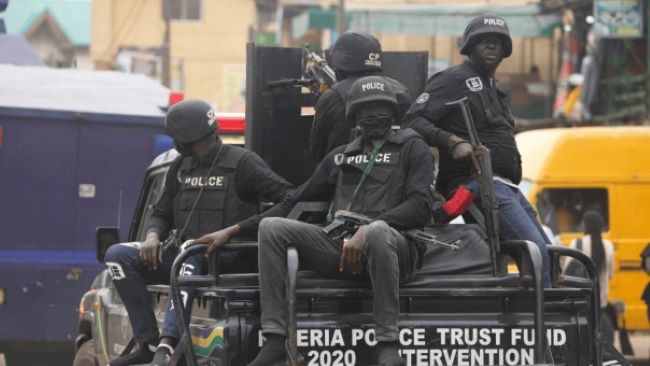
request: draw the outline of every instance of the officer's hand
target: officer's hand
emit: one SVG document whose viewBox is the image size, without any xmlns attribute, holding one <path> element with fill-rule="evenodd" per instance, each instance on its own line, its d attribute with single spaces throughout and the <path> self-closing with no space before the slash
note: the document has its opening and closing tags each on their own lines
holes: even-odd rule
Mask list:
<svg viewBox="0 0 650 366">
<path fill-rule="evenodd" d="M 152 233 L 150 233 L 140 247 L 139 258 L 141 262 L 144 266 L 150 270 L 156 270 L 158 265 L 162 260 L 162 247 L 159 239 L 157 234 L 152 235 Z"/>
<path fill-rule="evenodd" d="M 474 155 L 473 147 L 469 142 L 465 141 L 461 141 L 456 143 L 450 151 L 450 153 L 453 159 L 458 160 L 464 159 L 468 159 Z"/>
<path fill-rule="evenodd" d="M 474 172 L 480 175 L 480 170 L 479 165 L 476 159 L 474 149 L 472 145 L 467 141 L 460 138 L 452 134 L 448 141 L 449 151 L 454 160 L 468 159 Z"/>
<path fill-rule="evenodd" d="M 343 272 L 347 267 L 352 273 L 356 274 L 360 273 L 363 267 L 363 263 L 365 244 L 365 232 L 367 225 L 362 225 L 350 239 L 344 240 L 343 245 L 339 268 L 339 272 Z"/>
<path fill-rule="evenodd" d="M 209 246 L 204 255 L 205 257 L 209 257 L 216 251 L 217 251 L 229 242 L 232 238 L 238 234 L 240 230 L 239 225 L 234 225 L 227 228 L 211 233 L 205 235 L 193 241 L 191 245 L 202 244 L 208 244 Z"/>
</svg>

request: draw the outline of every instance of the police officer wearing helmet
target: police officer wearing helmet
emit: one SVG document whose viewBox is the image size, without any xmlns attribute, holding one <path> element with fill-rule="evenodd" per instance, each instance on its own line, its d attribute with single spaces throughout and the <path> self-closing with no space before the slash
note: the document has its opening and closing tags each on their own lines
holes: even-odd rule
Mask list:
<svg viewBox="0 0 650 366">
<path fill-rule="evenodd" d="M 259 223 L 259 201 L 280 202 L 292 186 L 272 171 L 265 162 L 254 153 L 239 147 L 224 144 L 216 134 L 216 116 L 209 103 L 197 100 L 187 100 L 172 106 L 167 113 L 165 133 L 171 136 L 180 155 L 171 164 L 166 174 L 163 191 L 154 208 L 146 230 L 146 239 L 141 243 L 122 243 L 110 247 L 105 257 L 105 261 L 116 288 L 126 307 L 133 330 L 134 338 L 140 346 L 136 351 L 112 361 L 110 366 L 117 366 L 150 363 L 154 365 L 166 365 L 175 344 L 179 337 L 175 314 L 168 303 L 160 343 L 157 324 L 146 285 L 153 283 L 168 283 L 172 263 L 178 252 L 177 245 L 163 246 L 161 241 L 167 239 L 172 229 L 176 231 L 177 244 L 189 239 L 199 238 L 196 242 L 211 244 L 206 257 L 236 236 L 254 237 Z M 181 273 L 185 275 L 198 274 L 203 269 L 204 260 L 200 254 L 189 259 L 182 267 Z M 242 257 L 229 264 L 233 267 L 250 265 Z M 185 288 L 184 297 L 191 299 L 193 294 Z"/>
<path fill-rule="evenodd" d="M 433 180 L 433 159 L 428 147 L 417 133 L 409 129 L 393 131 L 390 126 L 395 122 L 398 106 L 392 84 L 383 77 L 367 75 L 351 84 L 346 116 L 360 128 L 360 136 L 348 144 L 334 149 L 320 163 L 311 177 L 285 201 L 265 213 L 258 233 L 261 310 L 261 326 L 267 342 L 258 355 L 248 366 L 262 366 L 271 365 L 285 359 L 286 324 L 284 279 L 286 274 L 286 247 L 291 244 L 297 247 L 302 268 L 314 270 L 325 276 L 370 282 L 373 287 L 376 338 L 379 342 L 375 350 L 376 364 L 383 366 L 406 365 L 398 353 L 399 284 L 411 279 L 416 270 L 423 250 L 405 238 L 401 231 L 421 227 L 427 223 L 432 205 L 432 196 L 429 188 Z M 374 221 L 370 224 L 360 227 L 356 233 L 341 243 L 327 236 L 319 226 L 283 218 L 297 202 L 330 201 L 330 218 L 341 210 L 366 215 Z"/>
<path fill-rule="evenodd" d="M 461 40 L 460 53 L 469 57 L 464 62 L 436 74 L 429 79 L 424 91 L 411 106 L 404 120 L 403 127 L 409 127 L 419 132 L 430 145 L 438 148 L 440 152 L 439 174 L 437 178 L 438 190 L 450 198 L 445 207 L 450 218 L 461 213 L 478 194 L 478 182 L 472 175 L 471 167 L 478 170 L 473 159 L 473 150 L 468 141 L 469 135 L 460 109 L 457 105 L 448 106 L 445 104 L 467 96 L 480 141 L 491 150 L 492 164 L 495 177 L 494 188 L 499 207 L 500 235 L 505 240 L 523 239 L 535 242 L 539 247 L 543 256 L 544 285 L 550 287 L 550 262 L 546 245 L 549 241 L 538 222 L 535 212 L 517 187 L 522 178 L 521 159 L 514 137 L 514 121 L 502 91 L 496 87 L 495 72 L 501 61 L 512 54 L 512 43 L 507 23 L 499 16 L 488 14 L 475 17 L 468 25 Z"/>
<path fill-rule="evenodd" d="M 361 77 L 380 74 L 382 70 L 382 50 L 379 42 L 373 35 L 351 32 L 343 34 L 337 41 L 330 52 L 329 62 L 336 74 L 337 82 L 320 96 L 315 107 L 315 116 L 310 138 L 310 155 L 316 161 L 320 161 L 328 152 L 337 147 L 349 143 L 351 139 L 351 131 L 354 126 L 346 117 L 346 103 L 348 92 L 352 84 Z M 400 109 L 400 114 L 397 120 L 400 120 L 412 100 L 408 88 L 394 79 L 386 78 L 386 82 L 393 84 Z"/>
</svg>

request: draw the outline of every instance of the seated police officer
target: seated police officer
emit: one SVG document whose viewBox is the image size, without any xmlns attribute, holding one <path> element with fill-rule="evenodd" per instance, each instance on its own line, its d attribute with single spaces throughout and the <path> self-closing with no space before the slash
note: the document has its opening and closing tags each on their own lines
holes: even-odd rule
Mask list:
<svg viewBox="0 0 650 366">
<path fill-rule="evenodd" d="M 328 89 L 318 98 L 315 110 L 313 126 L 311 131 L 309 153 L 314 161 L 320 161 L 331 151 L 335 148 L 349 143 L 352 139 L 352 130 L 355 126 L 353 121 L 346 118 L 346 102 L 348 98 L 348 91 L 355 81 L 362 77 L 380 75 L 382 71 L 382 48 L 378 40 L 373 35 L 353 32 L 347 32 L 340 36 L 331 50 L 328 62 L 335 72 L 337 81 L 332 87 Z M 411 95 L 407 87 L 396 80 L 389 78 L 385 78 L 385 82 L 391 83 L 399 105 L 399 115 L 397 119 L 399 122 L 412 101 Z"/>
<path fill-rule="evenodd" d="M 525 239 L 534 242 L 541 250 L 543 261 L 543 282 L 545 287 L 550 287 L 550 261 L 546 245 L 550 242 L 538 221 L 535 212 L 517 186 L 522 177 L 521 158 L 514 137 L 514 120 L 505 99 L 505 94 L 497 88 L 494 76 L 501 61 L 512 54 L 512 42 L 507 24 L 504 19 L 495 15 L 482 15 L 473 19 L 466 28 L 461 43 L 461 54 L 469 56 L 464 62 L 433 75 L 428 81 L 424 91 L 411 106 L 404 119 L 403 127 L 411 128 L 419 132 L 430 145 L 439 148 L 440 160 L 437 187 L 441 193 L 450 198 L 443 209 L 449 218 L 462 214 L 478 194 L 478 182 L 472 175 L 471 166 L 468 161 L 475 163 L 472 145 L 468 142 L 469 136 L 460 108 L 456 105 L 450 106 L 445 104 L 467 97 L 481 143 L 490 148 L 494 175 L 494 192 L 498 203 L 499 227 L 502 239 L 507 240 Z"/>
<path fill-rule="evenodd" d="M 154 360 L 154 351 L 159 343 L 159 333 L 150 295 L 145 286 L 152 283 L 168 283 L 172 263 L 178 252 L 178 247 L 172 244 L 165 251 L 161 243 L 174 228 L 177 232 L 178 242 L 208 234 L 226 243 L 235 236 L 255 236 L 260 217 L 254 215 L 259 212 L 259 204 L 262 200 L 280 202 L 292 186 L 272 171 L 264 161 L 252 152 L 236 146 L 225 145 L 214 132 L 216 127 L 214 112 L 208 103 L 197 100 L 187 100 L 172 106 L 167 113 L 165 132 L 173 138 L 177 149 L 181 155 L 173 161 L 166 175 L 162 195 L 154 207 L 150 222 L 146 230 L 146 240 L 141 243 L 121 243 L 109 248 L 105 260 L 115 286 L 126 307 L 133 330 L 134 337 L 139 346 L 136 351 L 113 360 L 109 365 L 117 366 L 147 363 L 154 361 L 151 365 L 165 365 L 175 343 L 179 338 L 174 310 L 168 300 L 161 341 Z M 198 255 L 187 260 L 180 272 L 185 275 L 199 274 L 203 267 L 203 259 Z M 186 292 L 184 298 L 192 299 L 192 293 Z"/>
<path fill-rule="evenodd" d="M 261 307 L 261 326 L 267 342 L 250 366 L 269 366 L 285 358 L 286 325 L 285 302 L 286 249 L 289 244 L 297 246 L 302 268 L 314 270 L 325 276 L 366 281 L 372 284 L 374 296 L 374 315 L 377 346 L 374 353 L 379 365 L 404 365 L 405 361 L 398 354 L 399 285 L 413 277 L 422 248 L 418 248 L 402 234 L 401 230 L 423 227 L 428 221 L 432 207 L 430 188 L 433 180 L 433 159 L 428 147 L 419 135 L 410 129 L 394 131 L 390 127 L 395 121 L 397 100 L 389 82 L 377 75 L 358 79 L 351 87 L 346 113 L 360 128 L 361 136 L 348 144 L 335 149 L 324 158 L 308 181 L 296 190 L 289 199 L 269 210 L 260 224 L 259 234 L 259 272 Z M 298 221 L 269 216 L 286 216 L 295 203 L 302 201 L 331 201 L 330 216 L 340 210 L 350 211 L 370 217 L 373 221 L 369 225 L 361 226 L 355 234 L 341 243 L 327 236 L 320 227 Z"/>
</svg>

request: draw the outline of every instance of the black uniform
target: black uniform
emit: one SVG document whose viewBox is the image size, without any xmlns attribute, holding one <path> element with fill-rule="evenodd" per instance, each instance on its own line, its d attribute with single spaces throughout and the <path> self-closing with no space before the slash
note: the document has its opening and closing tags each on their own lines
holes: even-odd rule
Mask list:
<svg viewBox="0 0 650 366">
<path fill-rule="evenodd" d="M 363 77 L 381 73 L 377 72 L 365 73 L 343 79 L 327 90 L 320 96 L 315 107 L 315 113 L 313 125 L 310 138 L 310 155 L 316 161 L 321 161 L 325 155 L 335 148 L 349 143 L 352 139 L 352 130 L 355 126 L 354 121 L 346 119 L 346 104 L 348 97 L 349 90 L 356 80 Z M 399 121 L 412 102 L 412 97 L 407 87 L 396 80 L 387 77 L 383 77 L 386 81 L 390 83 L 395 92 L 398 101 L 400 112 L 396 119 Z"/>
<path fill-rule="evenodd" d="M 309 179 L 294 192 L 289 198 L 265 213 L 263 217 L 286 216 L 296 202 L 323 201 L 333 201 L 330 213 L 334 213 L 338 210 L 346 210 L 362 214 L 377 220 L 385 221 L 389 225 L 400 230 L 422 227 L 428 222 L 431 210 L 431 196 L 430 186 L 433 180 L 433 172 L 425 168 L 433 165 L 431 152 L 425 143 L 413 130 L 403 129 L 392 134 L 387 140 L 380 152 L 363 188 L 351 203 L 353 193 L 368 162 L 369 148 L 363 146 L 360 137 L 347 145 L 336 148 L 326 156 Z"/>
<path fill-rule="evenodd" d="M 362 137 L 329 153 L 306 183 L 296 190 L 290 199 L 264 213 L 271 218 L 262 221 L 259 231 L 260 261 L 260 294 L 262 305 L 262 327 L 265 334 L 285 334 L 286 325 L 283 284 L 286 272 L 286 246 L 291 243 L 297 247 L 301 261 L 301 267 L 314 270 L 325 276 L 372 280 L 374 295 L 374 314 L 376 325 L 376 338 L 380 341 L 395 341 L 398 335 L 397 322 L 399 311 L 399 283 L 410 280 L 417 268 L 418 254 L 424 248 L 418 248 L 398 231 L 422 227 L 429 221 L 432 204 L 430 186 L 433 179 L 433 158 L 425 142 L 413 130 L 407 129 L 391 133 L 375 158 L 375 163 L 361 188 L 354 194 L 369 163 L 372 147 L 362 145 Z M 331 212 L 347 210 L 366 215 L 374 219 L 365 232 L 364 270 L 357 275 L 348 269 L 343 273 L 339 272 L 339 262 L 342 251 L 341 243 L 331 239 L 317 226 L 297 221 L 271 217 L 286 215 L 295 203 L 301 201 L 332 201 Z"/>
<path fill-rule="evenodd" d="M 449 150 L 448 141 L 452 134 L 469 141 L 469 134 L 459 106 L 446 106 L 447 103 L 467 96 L 480 141 L 490 150 L 494 177 L 506 178 L 509 182 L 500 179 L 494 183 L 494 195 L 499 204 L 498 208 L 500 236 L 502 240 L 528 240 L 537 244 L 542 255 L 543 267 L 543 283 L 546 288 L 551 287 L 550 270 L 550 258 L 545 244 L 550 242 L 540 225 L 534 210 L 517 187 L 522 178 L 521 157 L 517 148 L 513 132 L 514 122 L 509 108 L 504 100 L 504 94 L 496 87 L 494 78 L 482 75 L 470 59 L 461 64 L 438 73 L 429 80 L 424 93 L 418 97 L 407 113 L 403 126 L 412 128 L 420 133 L 430 145 L 438 147 L 440 152 L 440 160 L 437 184 L 439 191 L 448 196 L 461 184 L 475 185 L 467 160 L 454 160 Z"/>
<path fill-rule="evenodd" d="M 446 106 L 445 103 L 468 97 L 472 113 L 481 142 L 490 149 L 494 174 L 508 179 L 516 185 L 521 181 L 521 158 L 517 148 L 513 133 L 514 123 L 510 110 L 505 101 L 505 95 L 496 87 L 494 78 L 482 76 L 469 59 L 461 64 L 439 72 L 429 79 L 424 92 L 416 100 L 407 113 L 403 126 L 412 128 L 421 134 L 430 145 L 440 148 L 440 160 L 438 180 L 438 188 L 444 194 L 448 194 L 471 176 L 467 162 L 463 160 L 453 160 L 448 149 L 448 139 L 452 134 L 470 140 L 459 106 Z"/>
<path fill-rule="evenodd" d="M 251 216 L 259 212 L 259 202 L 261 198 L 274 202 L 282 201 L 292 186 L 272 171 L 265 162 L 254 153 L 236 146 L 225 145 L 220 142 L 201 162 L 192 157 L 179 156 L 172 164 L 166 175 L 162 196 L 155 206 L 147 232 L 157 232 L 160 238 L 165 238 L 171 229 L 176 229 L 182 240 L 198 238 L 203 235 L 239 223 L 242 236 L 255 236 L 260 216 Z M 171 247 L 162 254 L 162 261 L 155 270 L 146 269 L 138 259 L 139 247 L 136 243 L 122 243 L 110 247 L 106 255 L 106 262 L 115 286 L 127 309 L 136 341 L 141 344 L 158 339 L 158 326 L 153 310 L 150 306 L 142 306 L 152 301 L 145 285 L 152 282 L 168 283 L 172 264 L 177 254 L 177 248 Z M 172 302 L 168 301 L 162 336 L 179 339 L 175 313 L 170 308 Z M 203 258 L 198 255 L 190 258 L 184 263 L 181 272 L 185 275 L 201 273 Z M 254 267 L 255 258 L 242 261 L 237 260 L 225 261 L 229 267 L 247 265 Z M 193 204 L 202 187 L 203 191 L 194 211 L 190 216 Z M 186 298 L 192 299 L 193 289 L 186 289 Z M 209 174 L 213 161 L 216 165 Z M 187 221 L 187 228 L 180 234 Z"/>
<path fill-rule="evenodd" d="M 212 173 L 205 178 L 219 149 L 214 149 L 200 162 L 193 158 L 180 156 L 172 164 L 165 178 L 165 189 L 154 210 L 147 232 L 156 231 L 162 239 L 172 227 L 181 231 L 198 193 L 203 188 L 200 199 L 182 238 L 197 238 L 203 235 L 239 223 L 241 235 L 249 237 L 255 235 L 260 218 L 254 215 L 259 213 L 260 197 L 269 202 L 280 202 L 291 187 L 289 183 L 272 171 L 266 163 L 259 156 L 248 150 L 235 146 L 224 144 Z"/>
</svg>

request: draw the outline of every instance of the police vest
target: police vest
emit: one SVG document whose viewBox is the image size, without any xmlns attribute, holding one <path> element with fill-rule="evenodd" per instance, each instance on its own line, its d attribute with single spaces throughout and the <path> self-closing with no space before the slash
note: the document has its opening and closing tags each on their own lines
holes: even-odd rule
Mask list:
<svg viewBox="0 0 650 366">
<path fill-rule="evenodd" d="M 409 89 L 397 80 L 383 76 L 391 86 L 395 92 L 398 105 L 399 114 L 396 118 L 396 123 L 402 120 L 402 118 L 410 106 L 412 99 Z M 355 81 L 369 75 L 362 75 L 360 76 L 355 76 L 347 78 L 333 85 L 331 88 L 338 93 L 344 103 L 347 101 L 349 91 Z"/>
<path fill-rule="evenodd" d="M 211 173 L 208 175 L 211 163 L 204 166 L 192 167 L 196 164 L 191 157 L 184 157 L 177 173 L 177 178 L 179 182 L 179 189 L 175 196 L 173 203 L 174 211 L 174 224 L 180 233 L 189 217 L 190 218 L 182 240 L 190 238 L 197 238 L 203 235 L 235 224 L 259 212 L 258 206 L 240 200 L 236 191 L 235 182 L 235 174 L 247 151 L 235 146 L 223 145 L 220 155 Z M 202 188 L 203 190 L 194 211 L 190 216 L 196 198 Z"/>
<path fill-rule="evenodd" d="M 465 62 L 462 66 L 473 77 L 469 77 L 464 80 L 468 89 L 467 94 L 479 137 L 482 143 L 490 149 L 494 174 L 507 178 L 517 184 L 521 179 L 521 158 L 517 148 L 513 133 L 514 119 L 505 100 L 505 94 L 494 85 L 495 80 L 482 78 Z M 469 138 L 466 134 L 460 137 Z"/>
<path fill-rule="evenodd" d="M 402 203 L 407 198 L 404 184 L 406 177 L 404 169 L 405 163 L 402 152 L 408 141 L 419 136 L 416 132 L 410 129 L 397 130 L 384 144 L 374 159 L 375 163 L 356 195 L 354 193 L 371 158 L 371 152 L 363 150 L 360 137 L 347 146 L 343 153 L 334 155 L 335 164 L 339 167 L 338 180 L 331 211 L 332 215 L 339 210 L 348 210 L 374 218 Z"/>
</svg>

